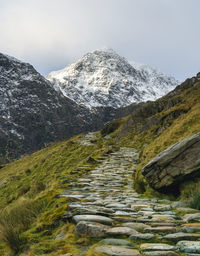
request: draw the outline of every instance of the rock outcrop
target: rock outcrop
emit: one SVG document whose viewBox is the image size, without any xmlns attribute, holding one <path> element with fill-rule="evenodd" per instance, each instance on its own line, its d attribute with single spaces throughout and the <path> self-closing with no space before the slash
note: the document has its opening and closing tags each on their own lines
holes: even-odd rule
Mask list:
<svg viewBox="0 0 200 256">
<path fill-rule="evenodd" d="M 169 188 L 174 189 L 178 192 L 179 184 L 183 181 L 188 180 L 200 176 L 200 133 L 198 133 L 186 139 L 179 142 L 168 148 L 154 158 L 143 168 L 142 173 L 151 187 L 162 192 L 169 192 Z"/>
</svg>

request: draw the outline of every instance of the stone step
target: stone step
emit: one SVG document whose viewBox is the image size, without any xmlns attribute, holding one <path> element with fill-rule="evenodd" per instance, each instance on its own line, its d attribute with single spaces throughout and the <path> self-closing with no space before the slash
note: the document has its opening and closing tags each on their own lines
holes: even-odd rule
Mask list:
<svg viewBox="0 0 200 256">
<path fill-rule="evenodd" d="M 138 159 L 138 152 L 134 149 L 123 147 L 117 152 L 112 153 L 97 160 L 97 166 L 86 175 L 80 178 L 76 181 L 68 181 L 67 175 L 61 178 L 62 186 L 66 185 L 68 189 L 63 192 L 61 196 L 67 198 L 66 200 L 69 204 L 66 212 L 62 219 L 66 221 L 73 221 L 76 225 L 74 231 L 76 235 L 82 237 L 97 238 L 99 242 L 95 245 L 96 238 L 92 246 L 97 253 L 108 255 L 131 256 L 137 255 L 166 256 L 175 256 L 183 253 L 186 255 L 200 255 L 200 211 L 189 208 L 186 203 L 174 202 L 167 200 L 141 198 L 139 194 L 134 191 L 133 186 L 133 174 L 135 170 Z M 89 146 L 96 137 L 95 133 L 90 133 L 83 136 L 79 141 L 80 144 Z M 84 165 L 77 169 L 85 169 L 90 166 Z M 100 238 L 104 240 L 99 241 Z"/>
</svg>

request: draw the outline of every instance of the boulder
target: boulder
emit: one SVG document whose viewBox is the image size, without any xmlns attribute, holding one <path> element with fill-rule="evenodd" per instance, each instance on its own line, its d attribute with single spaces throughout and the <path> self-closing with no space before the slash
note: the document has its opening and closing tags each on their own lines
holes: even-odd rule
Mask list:
<svg viewBox="0 0 200 256">
<path fill-rule="evenodd" d="M 198 253 L 199 256 L 200 250 L 200 241 L 179 241 L 177 244 L 177 246 L 181 252 L 188 253 Z"/>
<path fill-rule="evenodd" d="M 76 226 L 74 232 L 76 234 L 80 236 L 86 237 L 90 237 L 95 238 L 105 237 L 106 229 L 107 231 L 108 226 L 98 223 L 92 222 L 80 221 Z"/>
<path fill-rule="evenodd" d="M 142 173 L 149 184 L 153 188 L 159 191 L 164 192 L 170 192 L 169 188 L 176 190 L 178 190 L 178 185 L 186 180 L 189 180 L 200 176 L 200 133 L 198 133 L 173 145 L 162 152 L 154 158 L 143 168 Z"/>
</svg>

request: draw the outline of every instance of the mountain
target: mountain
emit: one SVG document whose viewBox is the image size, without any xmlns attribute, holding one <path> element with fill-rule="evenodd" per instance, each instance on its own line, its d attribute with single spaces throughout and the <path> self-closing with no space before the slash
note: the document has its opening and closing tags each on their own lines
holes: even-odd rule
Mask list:
<svg viewBox="0 0 200 256">
<path fill-rule="evenodd" d="M 30 64 L 22 62 L 12 57 L 0 53 L 0 163 L 7 161 L 20 156 L 24 154 L 28 154 L 41 148 L 51 142 L 59 141 L 65 139 L 82 132 L 93 131 L 100 128 L 107 122 L 117 117 L 121 117 L 131 112 L 136 106 L 134 105 L 117 110 L 110 107 L 102 107 L 90 109 L 73 101 L 58 91 L 55 90 L 51 83 L 38 73 Z"/>
<path fill-rule="evenodd" d="M 96 51 L 88 53 L 75 63 L 68 66 L 61 70 L 52 72 L 46 77 L 53 85 L 55 89 L 62 92 L 67 97 L 73 100 L 78 104 L 82 104 L 88 107 L 107 106 L 115 108 L 118 108 L 130 105 L 132 103 L 137 103 L 156 99 L 164 95 L 176 87 L 179 83 L 174 78 L 163 74 L 147 66 L 135 63 L 130 63 L 124 58 L 120 56 L 112 50 L 96 50 Z"/>
<path fill-rule="evenodd" d="M 142 238 L 146 234 L 148 228 L 151 233 L 151 243 L 148 248 L 152 255 L 159 255 L 154 246 L 158 241 L 166 247 L 166 241 L 170 241 L 169 251 L 168 255 L 180 255 L 191 251 L 198 256 L 200 252 L 198 240 L 200 200 L 200 177 L 188 176 L 188 179 L 180 184 L 180 194 L 173 194 L 168 197 L 151 189 L 141 173 L 142 168 L 154 157 L 160 152 L 177 142 L 199 132 L 200 122 L 200 73 L 178 86 L 171 92 L 165 96 L 155 101 L 142 104 L 127 117 L 107 123 L 102 130 L 94 133 L 80 134 L 67 140 L 53 144 L 41 150 L 6 165 L 0 172 L 0 210 L 4 209 L 0 213 L 0 255 L 61 255 L 88 256 L 105 255 L 95 251 L 95 248 L 111 248 L 107 254 L 118 254 L 128 249 L 128 255 L 139 255 L 138 248 L 145 248 Z M 131 241 L 137 241 L 137 248 L 124 247 L 125 242 L 114 241 L 113 234 L 119 238 L 129 237 L 129 246 Z M 113 223 L 110 227 L 108 233 L 104 233 L 108 227 L 90 221 L 100 222 L 109 221 L 109 217 Z M 162 227 L 160 222 L 173 223 L 173 227 Z M 184 165 L 185 157 L 180 155 L 180 163 Z M 144 194 L 138 195 L 134 189 L 133 184 L 137 191 L 141 190 Z M 192 241 L 179 241 L 188 238 Z M 139 237 L 134 231 L 139 230 Z M 104 236 L 109 239 L 101 241 Z M 134 225 L 126 224 L 127 220 Z M 176 173 L 176 165 L 172 165 Z M 181 199 L 185 201 L 171 201 Z M 105 243 L 112 243 L 111 247 Z M 80 222 L 76 225 L 78 217 Z M 187 208 L 192 206 L 197 209 Z M 177 233 L 177 229 L 183 232 Z M 143 250 L 139 251 L 143 254 Z"/>
</svg>

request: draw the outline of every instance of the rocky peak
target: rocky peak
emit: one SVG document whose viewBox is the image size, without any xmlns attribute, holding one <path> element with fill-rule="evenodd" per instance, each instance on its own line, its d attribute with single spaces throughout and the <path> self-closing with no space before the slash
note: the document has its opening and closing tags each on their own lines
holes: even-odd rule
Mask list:
<svg viewBox="0 0 200 256">
<path fill-rule="evenodd" d="M 154 100 L 162 96 L 174 88 L 179 83 L 173 78 L 165 75 L 147 66 L 135 63 L 130 63 L 124 58 L 120 56 L 112 50 L 98 50 L 88 53 L 75 63 L 68 66 L 62 70 L 51 72 L 46 78 L 52 83 L 56 90 L 61 91 L 66 96 L 78 103 L 88 107 L 107 106 L 117 108 L 131 104 L 149 100 Z"/>
</svg>

